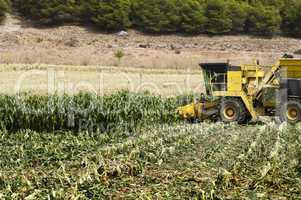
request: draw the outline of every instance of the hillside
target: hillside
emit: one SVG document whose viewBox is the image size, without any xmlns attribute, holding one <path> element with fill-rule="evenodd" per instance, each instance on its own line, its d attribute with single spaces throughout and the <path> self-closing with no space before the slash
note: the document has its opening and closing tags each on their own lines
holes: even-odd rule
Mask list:
<svg viewBox="0 0 301 200">
<path fill-rule="evenodd" d="M 292 53 L 301 48 L 301 40 L 291 38 L 279 37 L 275 37 L 271 39 L 246 36 L 223 36 L 209 37 L 205 35 L 191 36 L 177 34 L 167 35 L 147 35 L 134 30 L 128 30 L 128 36 L 122 37 L 112 34 L 103 33 L 88 26 L 67 25 L 45 28 L 33 26 L 31 22 L 18 17 L 9 15 L 0 27 L 0 63 L 21 63 L 30 64 L 34 63 L 55 64 L 82 65 L 96 65 L 156 68 L 186 68 L 196 67 L 199 62 L 214 61 L 225 61 L 228 59 L 236 63 L 247 62 L 251 62 L 253 58 L 258 58 L 263 63 L 272 64 L 281 56 L 285 53 Z M 117 51 L 121 51 L 125 55 L 119 60 L 116 56 Z"/>
</svg>

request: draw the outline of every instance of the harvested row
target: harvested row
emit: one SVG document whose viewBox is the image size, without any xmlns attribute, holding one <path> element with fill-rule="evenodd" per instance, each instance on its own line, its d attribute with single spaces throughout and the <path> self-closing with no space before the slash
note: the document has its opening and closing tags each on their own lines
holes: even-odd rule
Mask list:
<svg viewBox="0 0 301 200">
<path fill-rule="evenodd" d="M 233 146 L 232 151 L 239 151 L 242 153 L 237 157 L 233 157 L 231 166 L 222 170 L 216 180 L 216 187 L 218 191 L 218 196 L 226 198 L 237 198 L 240 196 L 259 198 L 267 198 L 272 199 L 279 198 L 288 199 L 293 196 L 297 197 L 300 193 L 301 189 L 300 185 L 301 181 L 300 170 L 300 131 L 300 126 L 296 127 L 291 126 L 277 125 L 273 123 L 270 123 L 255 130 L 255 138 L 251 140 L 244 138 L 240 139 L 250 141 L 252 143 L 248 146 L 238 145 Z M 228 155 L 223 159 L 225 159 L 232 155 Z M 237 144 L 242 144 L 239 140 Z"/>
<path fill-rule="evenodd" d="M 16 192 L 20 195 L 25 195 L 32 192 L 36 186 L 37 187 L 44 183 L 36 197 L 42 197 L 51 191 L 48 184 L 54 184 L 53 192 L 59 195 L 60 191 L 56 191 L 55 188 L 64 188 L 77 185 L 81 187 L 86 187 L 92 193 L 94 198 L 102 198 L 115 193 L 122 187 L 132 181 L 132 177 L 138 179 L 135 181 L 152 178 L 143 174 L 147 172 L 149 166 L 154 167 L 162 165 L 169 161 L 176 156 L 184 153 L 194 146 L 194 142 L 198 141 L 204 143 L 211 137 L 217 137 L 220 133 L 222 126 L 217 126 L 214 124 L 202 124 L 194 126 L 179 125 L 174 127 L 165 126 L 161 127 L 159 126 L 145 129 L 145 133 L 151 135 L 152 132 L 156 132 L 157 137 L 150 139 L 144 135 L 131 146 L 126 146 L 127 140 L 123 146 L 115 136 L 120 134 L 110 134 L 111 140 L 103 141 L 103 135 L 99 135 L 92 137 L 88 135 L 84 135 L 74 136 L 74 134 L 41 134 L 29 131 L 13 134 L 2 133 L 2 137 L 7 138 L 1 145 L 6 146 L 0 151 L 5 152 L 9 152 L 10 156 L 7 158 L 3 152 L 1 162 L 1 168 L 2 180 L 8 185 L 16 183 L 11 192 Z M 24 184 L 25 194 L 20 194 L 18 184 Z M 85 193 L 79 189 L 74 196 L 80 196 Z M 139 137 L 139 132 L 133 135 L 129 134 L 129 137 Z M 3 194 L 10 195 L 10 190 L 5 190 Z M 116 186 L 114 187 L 108 187 L 108 183 Z M 153 184 L 152 180 L 150 182 L 143 185 Z M 106 142 L 111 145 L 108 149 Z M 137 186 L 139 191 L 144 189 Z M 134 196 L 139 195 L 132 191 Z M 43 175 L 39 177 L 40 172 Z M 134 186 L 131 190 L 135 190 Z M 102 195 L 99 191 L 103 191 Z"/>
<path fill-rule="evenodd" d="M 0 176 L 1 185 L 0 194 L 8 198 L 14 195 L 22 199 L 32 194 L 35 198 L 62 198 L 60 197 L 85 199 L 94 198 L 124 198 L 135 199 L 139 198 L 188 199 L 192 197 L 203 198 L 235 199 L 239 196 L 244 198 L 257 197 L 276 199 L 291 196 L 297 197 L 301 190 L 300 173 L 300 126 L 280 128 L 274 124 L 249 126 L 225 125 L 221 123 L 213 124 L 203 123 L 199 125 L 155 126 L 133 133 L 120 131 L 110 134 L 100 135 L 65 133 L 55 133 L 43 134 L 30 131 L 24 131 L 13 134 L 2 132 L 0 136 L 7 139 L 1 140 L 0 161 L 1 165 Z M 5 156 L 9 152 L 11 156 Z"/>
</svg>

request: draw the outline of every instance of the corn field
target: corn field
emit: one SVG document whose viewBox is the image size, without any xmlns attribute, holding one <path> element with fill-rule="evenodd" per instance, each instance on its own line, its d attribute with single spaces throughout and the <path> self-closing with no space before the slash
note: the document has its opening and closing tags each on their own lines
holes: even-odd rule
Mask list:
<svg viewBox="0 0 301 200">
<path fill-rule="evenodd" d="M 68 131 L 79 132 L 83 131 L 98 132 L 109 132 L 115 129 L 123 129 L 130 130 L 138 128 L 147 124 L 166 123 L 173 123 L 179 120 L 176 109 L 179 106 L 192 101 L 193 95 L 182 96 L 173 98 L 162 98 L 158 96 L 154 96 L 149 94 L 134 94 L 127 91 L 122 91 L 112 95 L 99 96 L 88 93 L 83 93 L 73 96 L 64 95 L 64 96 L 53 95 L 49 96 L 29 95 L 24 94 L 19 96 L 0 95 L 0 127 L 3 130 L 15 131 L 24 129 L 28 129 L 41 132 L 64 131 Z"/>
<path fill-rule="evenodd" d="M 117 94 L 103 97 L 83 94 L 73 97 L 60 97 L 56 96 L 46 97 L 23 96 L 22 104 L 16 103 L 20 97 L 1 96 L 2 109 L 12 118 L 6 121 L 5 114 L 1 112 L 2 128 L 0 135 L 0 199 L 158 199 L 301 199 L 301 125 L 292 126 L 283 124 L 279 125 L 270 119 L 264 123 L 245 126 L 234 124 L 212 123 L 188 124 L 180 121 L 175 114 L 173 109 L 193 97 L 164 98 L 156 97 L 146 94 L 133 94 L 126 92 L 121 92 Z M 92 108 L 84 112 L 74 112 L 73 124 L 76 128 L 80 116 L 98 123 L 102 120 L 116 124 L 105 131 L 86 129 L 79 131 L 75 128 L 69 128 L 67 121 L 57 122 L 63 119 L 62 109 L 66 109 L 67 102 L 75 102 L 76 108 Z M 97 113 L 90 113 L 98 110 L 94 107 L 99 105 L 111 105 Z M 31 109 L 33 113 L 26 118 L 24 108 Z M 137 115 L 143 107 L 143 117 Z M 125 106 L 129 106 L 123 111 L 115 112 Z M 161 107 L 170 112 L 162 114 Z M 130 123 L 126 128 L 122 127 L 122 123 Z M 15 109 L 9 105 L 20 106 Z M 50 107 L 57 111 L 49 111 Z M 51 125 L 47 126 L 48 121 Z"/>
</svg>

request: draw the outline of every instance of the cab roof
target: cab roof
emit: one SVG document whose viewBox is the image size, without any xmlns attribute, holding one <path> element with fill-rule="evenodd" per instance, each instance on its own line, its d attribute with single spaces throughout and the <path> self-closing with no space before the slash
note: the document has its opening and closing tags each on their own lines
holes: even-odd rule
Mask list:
<svg viewBox="0 0 301 200">
<path fill-rule="evenodd" d="M 199 64 L 201 68 L 207 71 L 213 71 L 217 73 L 226 73 L 228 71 L 229 63 L 201 63 Z"/>
</svg>

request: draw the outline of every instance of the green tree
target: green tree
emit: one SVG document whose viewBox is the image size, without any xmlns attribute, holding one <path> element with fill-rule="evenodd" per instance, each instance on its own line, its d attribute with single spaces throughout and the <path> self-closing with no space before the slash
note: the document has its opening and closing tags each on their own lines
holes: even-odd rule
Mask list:
<svg viewBox="0 0 301 200">
<path fill-rule="evenodd" d="M 225 34 L 247 33 L 259 35 L 270 36 L 279 33 L 281 29 L 286 35 L 295 36 L 301 36 L 301 0 L 202 0 L 11 0 L 13 9 L 18 11 L 24 16 L 45 24 L 61 24 L 65 22 L 72 22 L 76 21 L 85 22 L 90 21 L 103 30 L 116 30 L 128 28 L 132 25 L 141 30 L 157 33 L 181 32 L 192 33 Z M 0 21 L 4 19 L 5 14 L 10 8 L 10 0 L 0 0 Z"/>
<path fill-rule="evenodd" d="M 264 6 L 259 4 L 257 7 L 253 7 L 250 11 L 248 19 L 246 26 L 246 30 L 248 34 L 249 33 L 257 35 L 268 36 L 272 36 L 276 34 L 279 31 L 281 23 L 281 19 L 280 14 L 278 9 L 272 6 Z"/>
<path fill-rule="evenodd" d="M 105 30 L 118 30 L 126 28 L 130 26 L 129 13 L 130 15 L 130 0 L 88 0 L 84 3 L 88 6 L 85 6 L 88 17 L 94 23 L 99 27 Z"/>
<path fill-rule="evenodd" d="M 237 0 L 235 1 L 246 2 L 250 5 L 255 7 L 260 4 L 266 6 L 274 6 L 278 8 L 282 7 L 284 5 L 284 1 L 286 0 Z"/>
<path fill-rule="evenodd" d="M 234 33 L 239 33 L 244 32 L 250 6 L 248 4 L 241 2 L 241 3 L 237 1 L 233 0 L 232 0 L 228 2 L 228 10 L 227 8 L 228 13 L 227 15 L 231 20 L 232 26 L 231 32 Z"/>
<path fill-rule="evenodd" d="M 229 16 L 228 15 L 228 7 L 226 2 L 222 0 L 208 0 L 206 5 L 205 16 L 207 17 L 207 21 L 205 26 L 206 30 L 207 33 L 212 34 L 220 34 L 229 33 L 232 29 L 232 22 Z"/>
<path fill-rule="evenodd" d="M 10 4 L 9 0 L 0 0 L 0 23 L 5 17 L 5 13 L 9 10 Z"/>
<path fill-rule="evenodd" d="M 204 32 L 206 20 L 206 18 L 204 14 L 204 8 L 201 4 L 199 0 L 180 0 L 178 3 L 179 15 L 180 13 L 181 20 L 180 27 L 181 31 L 187 32 L 190 33 L 197 33 Z"/>
<path fill-rule="evenodd" d="M 293 36 L 301 37 L 301 2 L 299 1 L 291 1 L 291 2 L 287 4 L 288 5 L 284 7 L 281 13 L 282 13 L 283 22 L 281 28 L 282 30 L 286 35 Z"/>
<path fill-rule="evenodd" d="M 62 23 L 68 21 L 75 21 L 76 16 L 77 12 L 77 7 L 79 2 L 74 0 L 42 0 L 38 1 L 34 0 L 14 0 L 13 3 L 14 7 L 21 13 L 26 17 L 34 19 L 46 24 L 51 23 Z"/>
<path fill-rule="evenodd" d="M 179 30 L 179 26 L 181 19 L 179 9 L 177 6 L 177 0 L 133 0 L 132 11 L 132 19 L 134 26 L 140 29 L 151 32 L 174 32 Z"/>
</svg>

